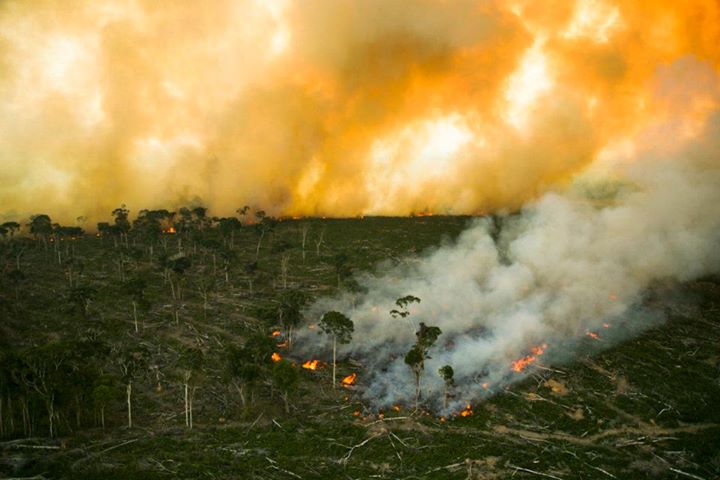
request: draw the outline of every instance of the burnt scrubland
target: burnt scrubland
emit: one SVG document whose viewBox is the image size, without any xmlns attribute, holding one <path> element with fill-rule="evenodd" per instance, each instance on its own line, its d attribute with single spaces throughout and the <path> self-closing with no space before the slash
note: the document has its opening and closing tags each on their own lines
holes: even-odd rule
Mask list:
<svg viewBox="0 0 720 480">
<path fill-rule="evenodd" d="M 604 478 L 718 478 L 720 474 L 720 279 L 707 278 L 682 284 L 659 285 L 647 294 L 644 307 L 664 316 L 665 321 L 634 338 L 605 349 L 603 336 L 587 339 L 574 360 L 558 365 L 537 362 L 518 374 L 519 382 L 444 418 L 408 403 L 379 411 L 363 401 L 364 359 L 339 356 L 334 387 L 331 344 L 312 358 L 296 353 L 291 331 L 319 320 L 302 317 L 303 308 L 318 297 L 359 288 L 352 275 L 372 270 L 380 261 L 399 263 L 419 258 L 426 250 L 456 238 L 471 221 L 471 217 L 417 216 L 409 218 L 307 219 L 274 219 L 259 211 L 240 210 L 237 218 L 212 218 L 204 208 L 142 212 L 134 221 L 122 206 L 92 234 L 37 216 L 26 226 L 3 226 L 0 302 L 0 478 L 281 478 L 451 478 L 462 479 L 523 478 L 587 479 Z M 378 322 L 398 323 L 387 311 L 378 311 Z M 354 374 L 354 384 L 343 386 L 338 382 Z M 315 370 L 301 364 L 316 359 Z"/>
</svg>

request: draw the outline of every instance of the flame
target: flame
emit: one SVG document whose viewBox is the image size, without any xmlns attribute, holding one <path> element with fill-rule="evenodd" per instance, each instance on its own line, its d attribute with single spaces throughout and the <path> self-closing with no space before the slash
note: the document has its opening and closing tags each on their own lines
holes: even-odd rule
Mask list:
<svg viewBox="0 0 720 480">
<path fill-rule="evenodd" d="M 586 332 L 586 335 L 594 340 L 600 340 L 600 337 L 598 333 L 590 331 Z"/>
<path fill-rule="evenodd" d="M 440 416 L 442 417 L 439 417 L 439 421 L 442 423 L 445 423 L 446 422 L 446 418 L 444 416 Z"/>
<path fill-rule="evenodd" d="M 282 342 L 279 342 L 277 345 L 278 348 L 287 348 L 288 344 L 287 340 Z"/>
<path fill-rule="evenodd" d="M 466 407 L 458 414 L 462 417 L 466 417 L 471 416 L 474 414 L 471 404 L 467 404 Z"/>
<path fill-rule="evenodd" d="M 273 337 L 277 337 L 281 335 L 281 331 L 280 330 L 276 330 L 271 333 L 272 338 Z"/>
<path fill-rule="evenodd" d="M 362 414 L 361 413 L 359 410 L 357 410 L 353 412 L 353 416 L 358 417 Z"/>
<path fill-rule="evenodd" d="M 302 364 L 302 368 L 311 370 L 315 370 L 322 366 L 321 362 L 316 359 L 312 359 L 314 360 L 309 360 L 305 362 Z"/>
<path fill-rule="evenodd" d="M 353 373 L 343 378 L 340 383 L 344 386 L 347 386 L 354 385 L 357 377 L 357 373 Z"/>
<path fill-rule="evenodd" d="M 521 372 L 527 368 L 528 366 L 536 361 L 538 357 L 545 353 L 545 351 L 547 348 L 547 343 L 542 345 L 531 348 L 532 355 L 528 355 L 520 359 L 513 361 L 511 365 L 511 369 L 516 372 Z"/>
<path fill-rule="evenodd" d="M 401 410 L 401 406 L 396 404 L 391 407 L 393 411 L 398 412 L 402 411 Z"/>
<path fill-rule="evenodd" d="M 168 234 L 174 234 L 176 233 L 176 229 L 174 227 L 170 226 L 170 227 L 163 228 L 163 233 Z"/>
<path fill-rule="evenodd" d="M 274 362 L 278 362 L 282 360 L 282 356 L 279 353 L 275 352 L 271 355 L 271 360 Z"/>
<path fill-rule="evenodd" d="M 486 382 L 481 384 L 482 388 L 487 389 L 489 388 L 489 383 Z"/>
</svg>

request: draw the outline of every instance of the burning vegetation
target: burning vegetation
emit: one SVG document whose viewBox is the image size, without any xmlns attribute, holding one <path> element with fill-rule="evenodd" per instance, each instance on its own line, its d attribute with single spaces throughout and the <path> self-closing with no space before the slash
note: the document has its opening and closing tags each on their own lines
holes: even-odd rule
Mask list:
<svg viewBox="0 0 720 480">
<path fill-rule="evenodd" d="M 548 346 L 547 344 L 542 344 L 542 345 L 531 348 L 531 354 L 519 359 L 512 362 L 511 365 L 511 370 L 518 373 L 522 372 L 530 365 L 536 362 L 538 358 L 544 354 Z"/>
<path fill-rule="evenodd" d="M 356 373 L 352 373 L 341 379 L 341 385 L 346 387 L 351 386 L 355 384 L 357 378 L 357 374 Z"/>
</svg>

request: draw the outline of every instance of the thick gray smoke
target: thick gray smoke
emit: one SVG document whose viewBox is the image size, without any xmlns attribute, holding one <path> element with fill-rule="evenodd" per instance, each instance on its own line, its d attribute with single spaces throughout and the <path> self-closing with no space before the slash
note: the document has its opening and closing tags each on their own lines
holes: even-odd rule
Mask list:
<svg viewBox="0 0 720 480">
<path fill-rule="evenodd" d="M 414 377 L 402 358 L 413 344 L 419 322 L 440 327 L 443 332 L 425 364 L 422 387 L 426 401 L 440 410 L 443 388 L 438 368 L 449 363 L 454 369 L 458 392 L 451 409 L 458 410 L 465 402 L 481 399 L 506 385 L 522 379 L 533 366 L 519 373 L 512 369 L 513 362 L 532 354 L 532 347 L 547 344 L 545 351 L 535 362 L 545 365 L 567 361 L 580 348 L 605 348 L 642 330 L 655 320 L 641 305 L 648 289 L 664 282 L 685 281 L 720 270 L 720 153 L 720 114 L 706 124 L 706 133 L 680 150 L 661 155 L 650 146 L 625 168 L 623 186 L 603 205 L 573 191 L 547 194 L 523 210 L 519 216 L 506 218 L 500 237 L 494 240 L 490 221 L 478 220 L 453 243 L 443 246 L 421 258 L 399 266 L 381 265 L 375 274 L 358 278 L 365 293 L 320 299 L 307 313 L 314 319 L 330 309 L 345 312 L 355 323 L 354 339 L 345 351 L 365 364 L 366 398 L 377 407 L 399 402 L 411 403 L 414 397 Z M 423 301 L 410 307 L 410 317 L 394 319 L 388 314 L 396 299 L 410 293 Z M 599 341 L 589 337 L 588 332 L 599 334 Z"/>
</svg>

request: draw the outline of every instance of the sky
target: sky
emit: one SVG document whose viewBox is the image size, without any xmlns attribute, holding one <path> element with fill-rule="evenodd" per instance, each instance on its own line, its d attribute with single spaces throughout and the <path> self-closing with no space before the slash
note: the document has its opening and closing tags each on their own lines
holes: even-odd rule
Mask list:
<svg viewBox="0 0 720 480">
<path fill-rule="evenodd" d="M 407 215 L 412 213 L 479 214 L 517 209 L 545 193 L 592 181 L 622 181 L 626 165 L 636 160 L 638 147 L 662 149 L 694 142 L 717 110 L 720 87 L 720 5 L 716 0 L 660 1 L 578 0 L 574 1 L 382 0 L 210 0 L 198 3 L 161 0 L 5 0 L 0 3 L 0 219 L 20 220 L 41 212 L 67 224 L 104 220 L 122 203 L 132 210 L 202 204 L 214 215 L 229 215 L 246 204 L 278 215 Z"/>
</svg>

